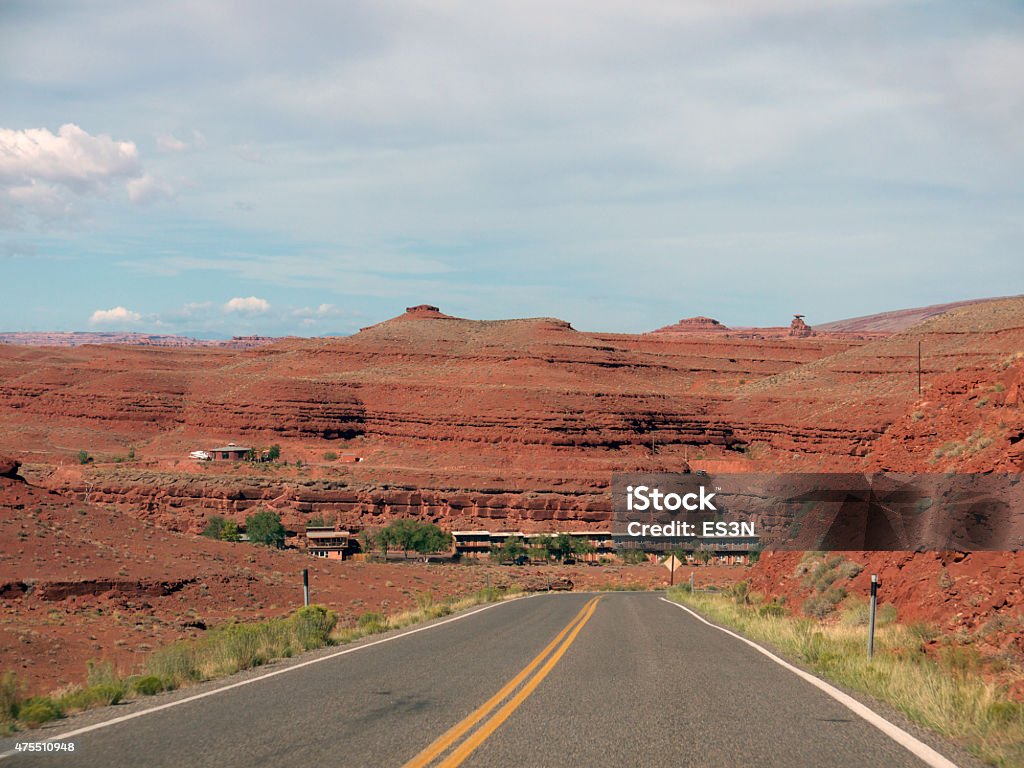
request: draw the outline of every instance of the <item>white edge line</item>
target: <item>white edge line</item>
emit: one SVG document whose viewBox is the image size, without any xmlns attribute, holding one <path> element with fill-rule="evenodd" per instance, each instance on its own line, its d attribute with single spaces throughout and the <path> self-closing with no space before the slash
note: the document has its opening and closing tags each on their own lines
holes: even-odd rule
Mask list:
<svg viewBox="0 0 1024 768">
<path fill-rule="evenodd" d="M 745 643 L 824 692 L 888 736 L 921 760 L 933 768 L 959 768 L 956 764 L 926 744 L 881 716 L 857 700 L 832 685 L 813 675 L 792 665 L 756 643 L 730 630 L 710 622 L 691 609 L 676 602 L 661 596 L 661 600 L 690 614 L 700 621 Z"/>
<path fill-rule="evenodd" d="M 397 634 L 292 665 L 257 676 L 216 688 L 208 691 L 129 714 L 124 715 L 36 741 L 59 741 L 114 725 L 221 693 L 345 655 L 464 619 L 495 607 L 533 596 L 528 596 L 491 603 L 475 610 L 422 626 Z M 0 760 L 19 754 L 15 749 L 0 753 Z"/>
</svg>

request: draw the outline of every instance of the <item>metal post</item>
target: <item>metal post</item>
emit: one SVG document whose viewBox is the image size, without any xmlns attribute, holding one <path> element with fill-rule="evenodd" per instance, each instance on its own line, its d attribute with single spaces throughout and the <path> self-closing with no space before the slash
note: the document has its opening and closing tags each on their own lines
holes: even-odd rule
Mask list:
<svg viewBox="0 0 1024 768">
<path fill-rule="evenodd" d="M 876 617 L 877 592 L 878 588 L 878 578 L 874 573 L 871 577 L 870 592 L 869 625 L 868 652 L 869 661 L 873 658 L 874 646 L 874 640 Z"/>
<path fill-rule="evenodd" d="M 676 568 L 676 558 L 674 554 L 670 554 L 670 558 L 669 562 L 672 567 L 670 570 L 670 587 L 674 587 L 674 576 Z"/>
<path fill-rule="evenodd" d="M 694 571 L 691 570 L 690 579 L 690 593 L 692 594 L 694 591 L 694 587 L 695 575 Z"/>
<path fill-rule="evenodd" d="M 308 607 L 310 603 L 309 602 L 309 574 L 308 569 L 302 569 L 303 584 L 304 602 L 304 606 Z"/>
</svg>

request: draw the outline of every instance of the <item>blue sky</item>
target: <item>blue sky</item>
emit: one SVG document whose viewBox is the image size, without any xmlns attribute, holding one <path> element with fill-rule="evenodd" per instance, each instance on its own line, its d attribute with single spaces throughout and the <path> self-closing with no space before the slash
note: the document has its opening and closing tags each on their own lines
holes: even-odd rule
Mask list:
<svg viewBox="0 0 1024 768">
<path fill-rule="evenodd" d="M 733 325 L 784 324 L 795 311 L 814 322 L 957 299 L 1024 293 L 1024 5 L 1012 2 L 916 2 L 909 0 L 652 0 L 312 2 L 8 2 L 0 5 L 0 330 L 124 329 L 199 335 L 347 333 L 423 302 L 472 319 L 555 315 L 587 330 L 643 331 L 701 313 Z"/>
</svg>

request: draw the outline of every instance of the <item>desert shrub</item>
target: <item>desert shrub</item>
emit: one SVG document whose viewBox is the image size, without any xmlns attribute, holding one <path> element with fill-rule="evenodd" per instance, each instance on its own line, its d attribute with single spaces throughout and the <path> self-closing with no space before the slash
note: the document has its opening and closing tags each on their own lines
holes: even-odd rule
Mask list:
<svg viewBox="0 0 1024 768">
<path fill-rule="evenodd" d="M 366 612 L 359 617 L 358 622 L 358 628 L 367 634 L 371 634 L 384 631 L 388 628 L 388 618 L 379 613 L 375 612 Z"/>
<path fill-rule="evenodd" d="M 763 617 L 782 617 L 786 615 L 786 611 L 783 605 L 777 602 L 773 601 L 761 606 L 758 610 L 758 614 Z"/>
<path fill-rule="evenodd" d="M 195 644 L 187 641 L 180 641 L 157 651 L 148 658 L 146 666 L 147 674 L 161 679 L 167 688 L 174 688 L 192 683 L 201 679 L 196 656 Z"/>
<path fill-rule="evenodd" d="M 0 722 L 15 720 L 17 716 L 22 700 L 22 686 L 14 671 L 9 671 L 0 676 Z"/>
<path fill-rule="evenodd" d="M 48 697 L 34 697 L 21 704 L 18 711 L 18 720 L 32 728 L 62 717 L 63 713 L 57 703 Z"/>
<path fill-rule="evenodd" d="M 864 566 L 855 562 L 846 560 L 841 563 L 839 567 L 839 574 L 841 578 L 849 579 L 853 578 L 863 571 Z"/>
<path fill-rule="evenodd" d="M 640 564 L 646 562 L 648 558 L 646 553 L 639 549 L 629 548 L 622 548 L 618 553 L 622 561 L 627 564 Z"/>
<path fill-rule="evenodd" d="M 730 592 L 736 604 L 741 605 L 750 604 L 750 585 L 749 581 L 745 580 L 736 583 L 732 586 Z"/>
<path fill-rule="evenodd" d="M 809 598 L 804 602 L 803 609 L 804 614 L 816 618 L 823 618 L 833 612 L 835 608 L 846 596 L 846 591 L 841 588 L 836 588 L 825 591 L 818 595 L 813 596 Z"/>
<path fill-rule="evenodd" d="M 338 458 L 338 454 L 333 451 L 328 451 L 323 454 L 324 460 L 329 461 L 336 461 Z"/>
<path fill-rule="evenodd" d="M 294 638 L 304 651 L 325 646 L 329 643 L 329 637 L 331 632 L 337 624 L 338 617 L 335 613 L 320 605 L 310 605 L 297 610 L 289 619 Z"/>
<path fill-rule="evenodd" d="M 151 696 L 161 692 L 166 688 L 164 681 L 161 678 L 154 675 L 148 675 L 135 679 L 132 684 L 132 689 L 134 692 L 144 696 Z"/>
<path fill-rule="evenodd" d="M 83 465 L 93 462 L 93 457 L 84 449 L 79 451 L 77 457 L 80 464 Z"/>
<path fill-rule="evenodd" d="M 106 706 L 118 703 L 123 699 L 126 693 L 126 686 L 122 683 L 102 683 L 72 690 L 62 696 L 59 701 L 59 708 L 63 711 L 72 711 L 85 710 L 101 706 Z"/>
</svg>

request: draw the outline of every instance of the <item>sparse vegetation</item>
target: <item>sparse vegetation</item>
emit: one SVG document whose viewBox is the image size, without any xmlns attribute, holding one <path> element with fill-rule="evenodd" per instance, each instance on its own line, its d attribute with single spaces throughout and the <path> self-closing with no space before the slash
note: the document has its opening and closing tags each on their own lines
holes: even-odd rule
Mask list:
<svg viewBox="0 0 1024 768">
<path fill-rule="evenodd" d="M 83 449 L 78 452 L 77 457 L 78 461 L 80 465 L 85 465 L 93 462 L 94 461 L 93 457 L 85 450 Z"/>
<path fill-rule="evenodd" d="M 201 535 L 205 537 L 224 541 L 235 542 L 239 541 L 238 525 L 233 521 L 227 520 L 220 516 L 214 515 L 209 518 L 205 527 Z"/>
<path fill-rule="evenodd" d="M 338 458 L 338 454 L 333 451 L 328 451 L 323 454 L 324 461 L 335 462 Z"/>
<path fill-rule="evenodd" d="M 825 623 L 806 618 L 788 617 L 782 607 L 772 602 L 758 607 L 738 602 L 729 595 L 687 592 L 677 589 L 669 592 L 671 599 L 690 606 L 712 620 L 772 647 L 784 657 L 844 686 L 872 695 L 896 708 L 916 722 L 964 745 L 968 750 L 992 764 L 1004 766 L 1019 765 L 1024 761 L 1024 706 L 1010 699 L 1005 688 L 987 681 L 981 672 L 985 663 L 976 650 L 949 644 L 937 660 L 924 652 L 923 644 L 936 635 L 930 627 L 898 625 L 887 604 L 879 609 L 875 659 L 869 663 L 866 656 L 866 614 L 861 622 L 861 602 L 843 611 L 844 621 Z"/>
</svg>

